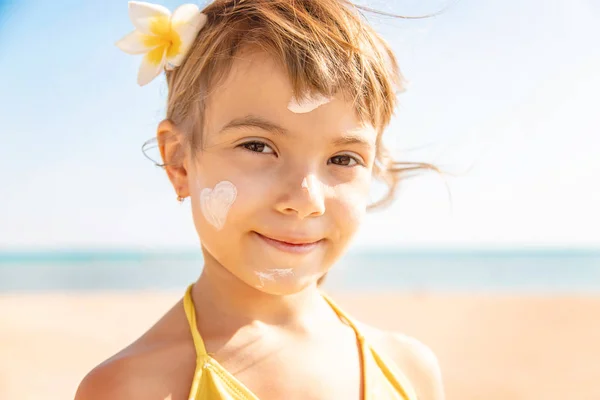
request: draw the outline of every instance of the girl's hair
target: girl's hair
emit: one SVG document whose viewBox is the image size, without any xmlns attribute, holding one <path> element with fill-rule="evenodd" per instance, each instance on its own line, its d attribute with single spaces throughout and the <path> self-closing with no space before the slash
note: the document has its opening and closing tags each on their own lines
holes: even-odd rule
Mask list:
<svg viewBox="0 0 600 400">
<path fill-rule="evenodd" d="M 173 164 L 179 164 L 187 150 L 192 156 L 202 149 L 203 120 L 207 96 L 226 78 L 237 55 L 242 49 L 253 49 L 266 52 L 287 72 L 295 98 L 302 99 L 313 93 L 329 96 L 339 93 L 352 100 L 359 119 L 372 125 L 377 131 L 377 148 L 373 176 L 386 184 L 389 190 L 383 198 L 369 206 L 370 209 L 388 204 L 392 199 L 399 182 L 421 170 L 441 171 L 435 166 L 427 163 L 397 162 L 392 159 L 381 138 L 394 113 L 397 104 L 396 93 L 404 90 L 404 80 L 393 52 L 384 40 L 366 21 L 361 11 L 375 11 L 352 4 L 346 0 L 215 0 L 202 11 L 207 17 L 207 23 L 200 32 L 182 65 L 166 72 L 168 91 L 167 118 L 179 127 L 183 134 L 183 145 Z"/>
</svg>

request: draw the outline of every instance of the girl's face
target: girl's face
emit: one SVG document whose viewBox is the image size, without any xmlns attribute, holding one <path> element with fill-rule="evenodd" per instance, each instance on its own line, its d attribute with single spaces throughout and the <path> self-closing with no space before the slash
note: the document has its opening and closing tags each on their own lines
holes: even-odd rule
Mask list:
<svg viewBox="0 0 600 400">
<path fill-rule="evenodd" d="M 195 225 L 204 248 L 206 268 L 224 268 L 249 285 L 270 294 L 287 294 L 296 292 L 313 283 L 329 269 L 349 243 L 364 215 L 369 198 L 369 191 L 375 154 L 376 133 L 373 128 L 360 123 L 350 102 L 339 96 L 309 112 L 295 113 L 288 109 L 292 94 L 292 88 L 284 71 L 265 54 L 254 54 L 239 57 L 226 81 L 214 89 L 207 102 L 202 149 L 188 168 L 187 179 Z"/>
</svg>

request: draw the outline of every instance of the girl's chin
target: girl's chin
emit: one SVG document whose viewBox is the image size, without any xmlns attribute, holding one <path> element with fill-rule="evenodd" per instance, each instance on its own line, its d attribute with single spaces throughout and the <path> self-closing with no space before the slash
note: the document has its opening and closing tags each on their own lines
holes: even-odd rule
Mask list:
<svg viewBox="0 0 600 400">
<path fill-rule="evenodd" d="M 290 269 L 276 269 L 266 270 L 259 272 L 254 272 L 255 276 L 251 285 L 256 289 L 264 293 L 275 295 L 289 295 L 297 293 L 311 286 L 316 285 L 318 278 L 323 274 L 307 274 L 299 275 L 296 269 L 288 268 Z"/>
</svg>

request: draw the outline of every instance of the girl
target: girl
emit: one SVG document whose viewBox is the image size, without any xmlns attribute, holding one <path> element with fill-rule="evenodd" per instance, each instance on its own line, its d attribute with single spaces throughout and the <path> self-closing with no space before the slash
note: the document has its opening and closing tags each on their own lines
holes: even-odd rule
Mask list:
<svg viewBox="0 0 600 400">
<path fill-rule="evenodd" d="M 396 105 L 395 93 L 402 88 L 402 78 L 395 58 L 387 44 L 362 18 L 357 7 L 343 0 L 216 0 L 203 10 L 187 3 L 172 12 L 161 6 L 131 1 L 128 12 L 136 30 L 117 43 L 122 50 L 135 54 L 146 53 L 138 74 L 138 83 L 143 86 L 165 69 L 168 86 L 167 118 L 158 125 L 157 139 L 164 168 L 180 201 L 190 196 L 193 219 L 202 247 L 204 265 L 199 279 L 189 286 L 182 299 L 139 339 L 91 371 L 80 384 L 76 400 L 285 399 L 374 399 L 435 400 L 443 398 L 439 367 L 432 352 L 418 341 L 398 333 L 383 332 L 356 322 L 318 289 L 323 277 L 349 244 L 368 208 L 389 201 L 403 172 L 435 167 L 424 163 L 402 167 L 389 157 L 380 139 Z M 388 197 L 372 205 L 368 202 L 371 178 L 381 179 L 390 187 Z"/>
</svg>

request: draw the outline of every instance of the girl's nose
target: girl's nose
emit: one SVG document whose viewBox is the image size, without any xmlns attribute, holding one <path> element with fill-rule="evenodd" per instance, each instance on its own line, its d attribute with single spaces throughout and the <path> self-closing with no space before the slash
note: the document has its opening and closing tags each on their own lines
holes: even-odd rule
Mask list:
<svg viewBox="0 0 600 400">
<path fill-rule="evenodd" d="M 277 207 L 280 212 L 287 214 L 297 214 L 300 219 L 308 217 L 313 217 L 323 215 L 325 211 L 325 200 L 323 183 L 313 174 L 306 174 L 299 179 L 298 178 L 290 179 L 290 183 L 286 188 Z"/>
</svg>

